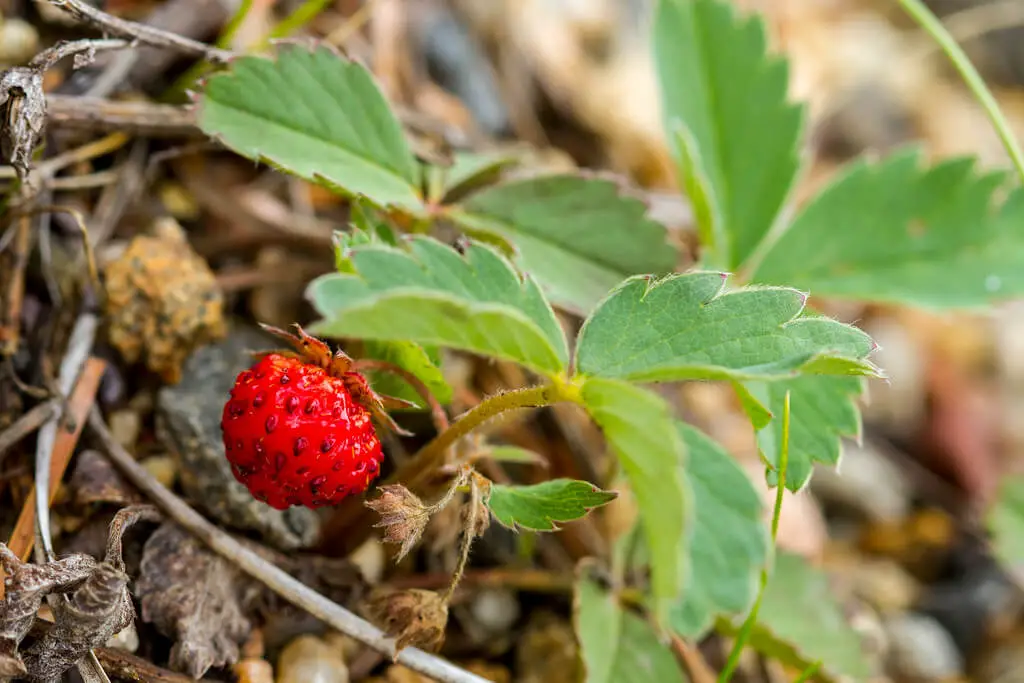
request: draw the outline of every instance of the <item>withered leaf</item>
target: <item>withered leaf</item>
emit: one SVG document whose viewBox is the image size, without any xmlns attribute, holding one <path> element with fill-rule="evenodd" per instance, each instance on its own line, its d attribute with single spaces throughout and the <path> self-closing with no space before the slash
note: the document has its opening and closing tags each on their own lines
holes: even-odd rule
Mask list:
<svg viewBox="0 0 1024 683">
<path fill-rule="evenodd" d="M 69 485 L 77 503 L 81 505 L 96 503 L 130 504 L 142 502 L 143 498 L 120 474 L 106 457 L 94 450 L 84 450 L 78 457 Z"/>
<path fill-rule="evenodd" d="M 151 506 L 134 506 L 119 511 L 111 522 L 106 555 L 100 564 L 89 555 L 74 555 L 40 565 L 22 563 L 7 547 L 0 544 L 0 560 L 7 572 L 5 601 L 0 604 L 0 668 L 14 670 L 32 680 L 56 680 L 95 647 L 102 644 L 134 620 L 134 608 L 127 588 L 128 580 L 121 555 L 122 537 L 127 528 L 138 521 L 160 519 L 156 509 Z M 26 639 L 43 599 L 51 595 L 56 598 L 49 601 L 56 621 L 31 642 Z"/>
<path fill-rule="evenodd" d="M 153 624 L 165 635 L 175 640 L 170 659 L 171 669 L 199 678 L 211 667 L 232 665 L 238 661 L 241 646 L 251 633 L 251 619 L 258 614 L 272 614 L 279 619 L 294 611 L 306 615 L 175 525 L 167 523 L 151 536 L 144 549 L 136 593 L 140 600 L 143 621 Z M 254 552 L 332 600 L 343 603 L 362 599 L 366 589 L 361 573 L 350 561 L 312 556 L 287 556 L 245 539 L 237 539 Z"/>
<path fill-rule="evenodd" d="M 175 640 L 170 656 L 170 668 L 199 679 L 209 668 L 234 664 L 238 660 L 240 646 L 250 634 L 253 625 L 247 615 L 246 603 L 251 602 L 258 589 L 249 581 L 243 579 L 239 570 L 172 522 L 160 527 L 148 540 L 145 546 L 136 592 L 140 600 L 142 620 L 154 624 L 161 633 Z"/>
<path fill-rule="evenodd" d="M 82 583 L 96 567 L 96 560 L 86 555 L 73 555 L 42 565 L 24 563 L 4 544 L 0 542 L 0 563 L 5 571 L 5 598 L 0 604 L 0 675 L 24 674 L 27 670 L 17 649 L 31 628 L 36 615 L 47 594 L 64 592 Z"/>
</svg>

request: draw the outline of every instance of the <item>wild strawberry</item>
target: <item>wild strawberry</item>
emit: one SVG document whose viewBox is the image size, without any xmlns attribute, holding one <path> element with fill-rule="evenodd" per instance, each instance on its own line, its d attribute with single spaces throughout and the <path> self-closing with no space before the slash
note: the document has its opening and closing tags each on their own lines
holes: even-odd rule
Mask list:
<svg viewBox="0 0 1024 683">
<path fill-rule="evenodd" d="M 362 493 L 378 475 L 383 454 L 371 417 L 377 417 L 394 426 L 383 407 L 382 398 L 373 392 L 362 375 L 351 370 L 352 360 L 342 352 L 332 355 L 326 344 L 306 334 L 297 324 L 298 337 L 268 326 L 264 328 L 291 341 L 299 350 L 298 355 L 287 351 L 264 354 L 258 362 L 239 374 L 222 414 L 222 430 L 226 454 L 236 478 L 247 487 L 256 498 L 279 510 L 298 504 L 313 508 L 337 503 L 348 496 Z"/>
</svg>

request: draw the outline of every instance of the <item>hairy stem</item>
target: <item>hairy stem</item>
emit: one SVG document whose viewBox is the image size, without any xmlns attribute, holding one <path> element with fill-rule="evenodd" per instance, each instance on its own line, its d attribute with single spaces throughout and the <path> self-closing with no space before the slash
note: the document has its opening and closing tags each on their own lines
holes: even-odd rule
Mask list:
<svg viewBox="0 0 1024 683">
<path fill-rule="evenodd" d="M 1022 181 L 1024 181 L 1024 156 L 1011 128 L 994 97 L 967 56 L 943 25 L 921 0 L 897 0 L 907 13 L 938 45 L 958 72 L 973 95 L 982 106 L 1007 152 Z"/>
<path fill-rule="evenodd" d="M 545 406 L 560 401 L 579 401 L 578 393 L 573 385 L 561 384 L 550 384 L 497 394 L 488 398 L 461 416 L 447 429 L 419 450 L 409 462 L 390 477 L 386 483 L 401 482 L 413 490 L 420 485 L 443 464 L 447 452 L 457 441 L 500 414 L 514 409 Z"/>
<path fill-rule="evenodd" d="M 476 476 L 471 476 L 469 481 L 470 487 L 470 497 L 468 511 L 464 525 L 463 536 L 459 559 L 449 584 L 442 596 L 443 603 L 449 603 L 455 591 L 465 572 L 473 542 L 476 536 L 477 524 L 477 518 L 482 507 L 481 502 L 481 487 Z"/>
</svg>

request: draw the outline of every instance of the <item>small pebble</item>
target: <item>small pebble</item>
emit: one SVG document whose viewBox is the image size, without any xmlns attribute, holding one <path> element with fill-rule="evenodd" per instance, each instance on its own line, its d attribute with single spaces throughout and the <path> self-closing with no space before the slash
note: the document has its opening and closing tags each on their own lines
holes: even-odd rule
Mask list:
<svg viewBox="0 0 1024 683">
<path fill-rule="evenodd" d="M 387 560 L 385 551 L 381 542 L 375 538 L 371 538 L 358 547 L 348 558 L 359 569 L 365 581 L 371 585 L 376 585 L 381 581 L 386 565 Z"/>
<path fill-rule="evenodd" d="M 165 455 L 160 456 L 154 456 L 147 458 L 141 462 L 142 466 L 156 479 L 164 486 L 168 488 L 172 488 L 177 478 L 178 471 L 175 460 L 171 456 Z"/>
<path fill-rule="evenodd" d="M 883 453 L 881 446 L 866 440 L 862 447 L 846 439 L 843 443 L 843 455 L 838 468 L 826 467 L 817 467 L 810 483 L 814 494 L 827 504 L 832 503 L 857 512 L 866 519 L 880 522 L 902 520 L 910 511 L 912 489 L 902 470 Z"/>
<path fill-rule="evenodd" d="M 349 677 L 347 666 L 342 656 L 341 650 L 312 635 L 302 635 L 291 641 L 283 650 L 278 658 L 276 683 L 348 683 Z"/>
<path fill-rule="evenodd" d="M 950 634 L 933 618 L 921 614 L 907 613 L 887 619 L 885 626 L 889 638 L 890 652 L 890 663 L 894 674 L 910 679 L 922 681 L 937 681 L 962 675 L 964 666 L 963 659 Z"/>
<path fill-rule="evenodd" d="M 888 380 L 870 380 L 867 392 L 869 400 L 864 403 L 862 411 L 865 420 L 898 435 L 908 436 L 920 427 L 924 419 L 927 363 L 927 358 L 921 352 L 920 344 L 901 322 L 888 316 L 869 321 L 863 328 L 879 346 L 872 359 L 879 366 L 885 368 Z"/>
<path fill-rule="evenodd" d="M 20 65 L 31 59 L 39 51 L 39 35 L 37 30 L 29 23 L 17 18 L 8 19 L 0 18 L 0 64 L 15 65 Z"/>
<path fill-rule="evenodd" d="M 857 595 L 883 613 L 892 613 L 905 611 L 912 605 L 919 595 L 920 589 L 916 581 L 896 562 L 885 559 L 878 560 L 863 560 L 847 568 L 855 591 Z"/>
<path fill-rule="evenodd" d="M 495 588 L 481 590 L 473 599 L 470 606 L 470 611 L 481 627 L 493 634 L 503 634 L 507 632 L 520 616 L 520 605 L 515 593 L 506 589 Z"/>
<path fill-rule="evenodd" d="M 133 451 L 141 430 L 141 417 L 135 410 L 119 410 L 111 413 L 108 419 L 110 430 L 115 440 L 122 446 L 129 451 Z"/>
</svg>

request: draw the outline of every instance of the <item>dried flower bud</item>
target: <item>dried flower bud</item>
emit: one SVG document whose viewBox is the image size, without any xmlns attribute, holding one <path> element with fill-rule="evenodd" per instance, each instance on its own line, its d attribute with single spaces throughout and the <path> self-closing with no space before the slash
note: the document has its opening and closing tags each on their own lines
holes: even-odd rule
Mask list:
<svg viewBox="0 0 1024 683">
<path fill-rule="evenodd" d="M 448 604 L 437 592 L 419 589 L 407 590 L 378 595 L 371 598 L 369 606 L 370 610 L 389 636 L 396 638 L 395 657 L 403 647 L 412 646 L 431 651 L 437 651 L 443 643 L 448 617 Z"/>
<path fill-rule="evenodd" d="M 384 541 L 390 543 L 397 543 L 401 545 L 396 561 L 400 561 L 419 541 L 430 517 L 430 511 L 419 498 L 401 484 L 381 486 L 381 496 L 374 500 L 368 501 L 364 505 L 381 515 L 381 521 L 374 527 L 385 528 Z"/>
</svg>

